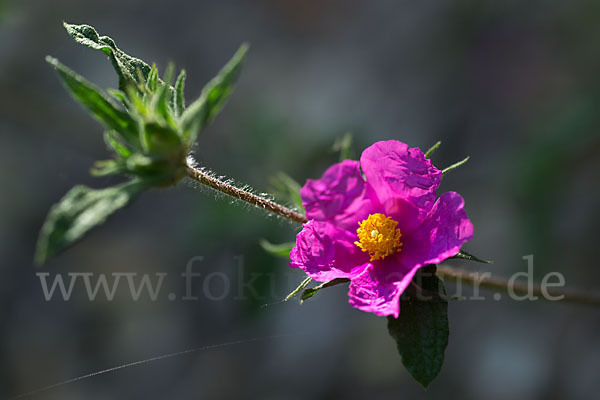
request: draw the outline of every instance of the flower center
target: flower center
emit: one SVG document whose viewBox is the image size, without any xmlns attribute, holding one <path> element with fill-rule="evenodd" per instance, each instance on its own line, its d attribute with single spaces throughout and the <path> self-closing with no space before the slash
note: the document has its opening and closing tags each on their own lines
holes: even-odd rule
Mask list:
<svg viewBox="0 0 600 400">
<path fill-rule="evenodd" d="M 353 243 L 364 251 L 369 253 L 371 257 L 369 261 L 373 261 L 381 259 L 400 250 L 402 243 L 400 239 L 402 235 L 399 229 L 396 228 L 398 222 L 380 213 L 370 214 L 368 218 L 359 223 L 359 228 L 356 230 L 359 240 Z"/>
</svg>

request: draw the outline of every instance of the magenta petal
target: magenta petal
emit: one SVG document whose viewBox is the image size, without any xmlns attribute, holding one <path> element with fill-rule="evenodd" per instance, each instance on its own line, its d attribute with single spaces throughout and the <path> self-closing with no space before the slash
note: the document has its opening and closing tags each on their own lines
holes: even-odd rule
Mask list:
<svg viewBox="0 0 600 400">
<path fill-rule="evenodd" d="M 401 198 L 395 198 L 389 200 L 385 208 L 384 213 L 398 222 L 397 228 L 399 229 L 404 236 L 409 235 L 421 226 L 427 214 L 421 213 L 419 208 L 411 202 Z"/>
<path fill-rule="evenodd" d="M 448 192 L 441 195 L 422 225 L 412 234 L 406 237 L 403 244 L 402 250 L 399 254 L 400 261 L 405 265 L 421 265 L 436 264 L 458 253 L 463 243 L 473 238 L 473 227 L 464 210 L 464 200 L 457 192 Z"/>
<path fill-rule="evenodd" d="M 296 246 L 292 250 L 290 254 L 291 261 L 289 265 L 293 268 L 301 268 L 308 276 L 317 281 L 324 282 L 337 278 L 354 278 L 362 272 L 369 258 L 368 254 L 361 251 L 354 243 L 357 238 L 355 234 L 337 227 L 330 223 L 312 220 L 303 225 L 303 230 L 297 235 Z"/>
<path fill-rule="evenodd" d="M 309 220 L 329 221 L 342 228 L 354 231 L 358 228 L 358 222 L 366 218 L 371 207 L 371 201 L 366 192 L 366 184 L 361 174 L 359 161 L 346 160 L 328 168 L 321 178 L 316 180 L 308 179 L 300 192 L 303 204 L 306 210 L 306 215 Z"/>
<path fill-rule="evenodd" d="M 349 288 L 349 303 L 354 307 L 367 312 L 371 312 L 380 316 L 386 316 L 393 315 L 396 319 L 400 312 L 400 305 L 399 300 L 401 295 L 411 282 L 414 275 L 420 266 L 416 266 L 411 268 L 407 268 L 398 263 L 397 257 L 390 257 L 373 264 L 369 263 L 363 272 L 351 281 Z"/>
<path fill-rule="evenodd" d="M 369 184 L 373 187 L 382 205 L 386 207 L 391 200 L 399 197 L 411 201 L 424 213 L 428 212 L 434 204 L 436 196 L 435 191 L 440 183 L 441 171 L 434 167 L 429 160 L 425 158 L 421 150 L 417 148 L 410 148 L 402 142 L 391 140 L 377 142 L 363 151 L 360 161 L 361 167 Z"/>
</svg>

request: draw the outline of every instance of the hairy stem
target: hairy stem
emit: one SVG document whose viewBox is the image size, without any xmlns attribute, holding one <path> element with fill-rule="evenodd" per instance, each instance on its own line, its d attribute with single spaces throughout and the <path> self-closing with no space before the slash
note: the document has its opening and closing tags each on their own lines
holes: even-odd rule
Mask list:
<svg viewBox="0 0 600 400">
<path fill-rule="evenodd" d="M 246 202 L 252 204 L 257 207 L 271 212 L 301 224 L 308 222 L 308 219 L 303 215 L 270 200 L 263 198 L 252 193 L 234 186 L 222 181 L 203 170 L 195 166 L 193 159 L 188 158 L 186 165 L 186 172 L 189 177 L 211 188 L 235 198 Z"/>
<path fill-rule="evenodd" d="M 279 204 L 227 183 L 213 176 L 195 165 L 194 161 L 190 156 L 186 164 L 186 172 L 188 177 L 222 193 L 251 204 L 259 208 L 264 209 L 290 220 L 302 224 L 309 221 L 305 216 Z M 437 275 L 445 279 L 464 282 L 487 289 L 498 290 L 523 296 L 530 293 L 541 298 L 546 298 L 539 285 L 535 285 L 530 289 L 527 284 L 516 282 L 510 284 L 506 278 L 492 277 L 487 277 L 480 274 L 444 265 L 437 265 Z M 600 305 L 600 295 L 593 293 L 587 293 L 571 290 L 547 289 L 546 294 L 553 297 L 564 296 L 562 300 L 580 304 L 595 305 Z"/>
</svg>

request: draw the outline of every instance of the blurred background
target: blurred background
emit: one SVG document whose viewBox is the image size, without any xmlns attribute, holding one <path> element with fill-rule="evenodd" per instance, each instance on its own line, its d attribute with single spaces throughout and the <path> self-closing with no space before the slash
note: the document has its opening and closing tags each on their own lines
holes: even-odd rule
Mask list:
<svg viewBox="0 0 600 400">
<path fill-rule="evenodd" d="M 165 1 L 1 0 L 0 15 L 0 398 L 7 398 L 94 371 L 171 352 L 239 340 L 247 342 L 185 355 L 91 378 L 31 396 L 40 399 L 190 398 L 325 399 L 463 398 L 588 399 L 600 390 L 600 313 L 597 309 L 561 303 L 494 300 L 452 302 L 449 306 L 451 334 L 444 367 L 426 392 L 405 372 L 383 319 L 349 307 L 344 286 L 328 289 L 300 306 L 297 301 L 260 307 L 281 300 L 304 276 L 288 268 L 286 260 L 270 257 L 258 244 L 260 237 L 277 243 L 293 240 L 299 227 L 226 200 L 189 182 L 143 194 L 140 199 L 41 270 L 53 277 L 75 272 L 168 274 L 156 302 L 144 295 L 134 302 L 124 281 L 112 302 L 102 295 L 90 302 L 80 281 L 68 302 L 57 296 L 46 302 L 32 259 L 37 235 L 48 209 L 76 183 L 105 188 L 119 179 L 90 177 L 88 171 L 94 160 L 108 158 L 100 125 L 72 100 L 43 58 L 49 53 L 103 88 L 117 86 L 117 78 L 104 55 L 74 43 L 63 30 L 62 21 L 91 24 L 127 52 L 163 68 L 171 61 L 188 72 L 186 96 L 189 103 L 244 40 L 252 46 L 233 97 L 214 123 L 200 136 L 194 153 L 201 164 L 262 191 L 270 190 L 270 177 L 283 170 L 299 182 L 320 176 L 339 157 L 332 145 L 347 132 L 353 133 L 355 155 L 377 140 L 396 139 L 426 149 L 438 140 L 444 142 L 432 159 L 440 169 L 470 154 L 470 163 L 444 178 L 441 189 L 461 192 L 477 235 L 464 249 L 495 262 L 490 266 L 452 262 L 457 266 L 507 276 L 526 269 L 525 255 L 534 254 L 536 280 L 553 271 L 562 272 L 568 286 L 597 290 L 600 273 L 596 256 L 600 215 L 600 106 L 600 3 L 593 1 L 419 1 L 277 0 Z M 193 280 L 194 301 L 184 301 L 185 284 L 180 275 L 194 256 L 205 257 L 192 266 L 202 276 Z"/>
</svg>

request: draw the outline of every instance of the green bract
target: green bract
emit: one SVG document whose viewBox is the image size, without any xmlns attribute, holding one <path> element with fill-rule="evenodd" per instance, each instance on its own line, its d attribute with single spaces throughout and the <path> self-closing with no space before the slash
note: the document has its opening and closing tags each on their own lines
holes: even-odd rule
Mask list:
<svg viewBox="0 0 600 400">
<path fill-rule="evenodd" d="M 104 52 L 109 58 L 119 77 L 119 90 L 108 89 L 109 95 L 49 55 L 46 59 L 56 70 L 69 92 L 106 128 L 104 139 L 113 154 L 113 159 L 97 161 L 91 171 L 96 176 L 123 174 L 129 177 L 130 181 L 107 189 L 96 190 L 80 186 L 75 187 L 57 204 L 52 208 L 41 231 L 36 251 L 36 262 L 41 264 L 83 236 L 88 230 L 101 223 L 111 214 L 130 203 L 137 195 L 147 188 L 173 185 L 185 176 L 186 158 L 198 135 L 214 118 L 223 107 L 232 91 L 247 49 L 247 45 L 242 45 L 232 58 L 204 88 L 199 98 L 186 108 L 184 98 L 185 71 L 181 71 L 173 86 L 174 70 L 170 65 L 161 80 L 157 68 L 127 54 L 120 50 L 112 39 L 106 36 L 99 36 L 95 29 L 88 25 L 75 25 L 64 23 L 65 28 L 75 41 L 88 47 Z"/>
</svg>

